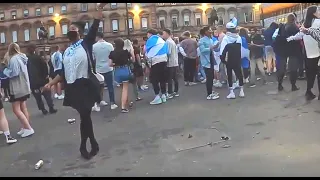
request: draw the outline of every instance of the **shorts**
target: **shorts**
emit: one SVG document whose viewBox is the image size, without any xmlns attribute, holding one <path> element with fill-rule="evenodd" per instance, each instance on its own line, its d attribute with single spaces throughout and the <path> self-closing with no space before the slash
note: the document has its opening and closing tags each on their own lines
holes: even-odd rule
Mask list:
<svg viewBox="0 0 320 180">
<path fill-rule="evenodd" d="M 114 76 L 115 81 L 119 84 L 121 84 L 125 82 L 129 82 L 132 78 L 132 74 L 130 68 L 127 66 L 122 66 L 118 67 L 115 67 Z"/>
</svg>

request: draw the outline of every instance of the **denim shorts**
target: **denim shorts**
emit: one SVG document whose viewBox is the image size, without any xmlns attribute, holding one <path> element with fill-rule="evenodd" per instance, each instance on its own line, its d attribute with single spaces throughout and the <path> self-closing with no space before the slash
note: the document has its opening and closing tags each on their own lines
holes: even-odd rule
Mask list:
<svg viewBox="0 0 320 180">
<path fill-rule="evenodd" d="M 126 82 L 130 82 L 128 81 L 132 78 L 132 74 L 130 68 L 127 66 L 122 66 L 120 67 L 116 67 L 114 73 L 115 78 L 114 76 L 114 78 L 117 83 L 120 84 Z"/>
</svg>

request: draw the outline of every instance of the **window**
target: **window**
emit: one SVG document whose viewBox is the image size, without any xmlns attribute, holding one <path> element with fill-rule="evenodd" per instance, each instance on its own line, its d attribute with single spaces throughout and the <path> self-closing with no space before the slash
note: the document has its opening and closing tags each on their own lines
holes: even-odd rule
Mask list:
<svg viewBox="0 0 320 180">
<path fill-rule="evenodd" d="M 158 6 L 164 6 L 164 3 L 158 3 Z"/>
<path fill-rule="evenodd" d="M 26 42 L 30 40 L 30 33 L 29 29 L 25 29 L 24 32 L 24 37 Z"/>
<path fill-rule="evenodd" d="M 15 11 L 11 11 L 11 17 L 12 19 L 16 19 L 16 16 L 17 12 Z"/>
<path fill-rule="evenodd" d="M 54 13 L 54 7 L 49 7 L 48 10 L 48 14 L 51 15 Z"/>
<path fill-rule="evenodd" d="M 190 24 L 190 15 L 189 14 L 185 14 L 183 15 L 184 21 L 184 26 L 189 26 Z"/>
<path fill-rule="evenodd" d="M 67 12 L 67 6 L 66 5 L 62 5 L 61 8 L 61 14 L 66 14 Z"/>
<path fill-rule="evenodd" d="M 117 7 L 117 3 L 110 3 L 111 9 L 116 9 Z"/>
<path fill-rule="evenodd" d="M 53 26 L 49 26 L 49 37 L 52 38 L 54 37 L 55 33 L 55 27 Z"/>
<path fill-rule="evenodd" d="M 248 13 L 244 13 L 244 21 L 246 24 L 249 20 L 249 18 Z"/>
<path fill-rule="evenodd" d="M 132 7 L 132 3 L 127 3 L 127 7 Z"/>
<path fill-rule="evenodd" d="M 100 21 L 98 30 L 99 32 L 103 32 L 103 21 Z"/>
<path fill-rule="evenodd" d="M 38 8 L 36 10 L 36 14 L 35 12 L 36 16 L 41 16 L 41 10 L 42 9 Z"/>
<path fill-rule="evenodd" d="M 0 42 L 1 44 L 5 44 L 6 40 L 5 38 L 5 34 L 6 33 L 2 32 L 0 34 Z"/>
<path fill-rule="evenodd" d="M 17 38 L 17 31 L 12 31 L 12 42 L 17 42 L 18 41 Z"/>
<path fill-rule="evenodd" d="M 233 19 L 235 16 L 234 12 L 230 12 L 229 15 L 229 20 Z"/>
<path fill-rule="evenodd" d="M 84 33 L 86 36 L 89 31 L 89 22 L 86 22 L 84 32 Z"/>
<path fill-rule="evenodd" d="M 201 26 L 201 14 L 200 13 L 196 13 L 195 16 L 196 22 L 196 26 Z"/>
<path fill-rule="evenodd" d="M 112 21 L 112 28 L 113 32 L 118 32 L 118 21 L 119 20 L 115 19 L 113 20 Z"/>
<path fill-rule="evenodd" d="M 38 34 L 40 30 L 40 28 L 37 28 L 36 31 L 37 39 L 39 39 L 39 35 Z"/>
<path fill-rule="evenodd" d="M 81 11 L 84 12 L 88 11 L 88 4 L 86 3 L 81 3 Z"/>
<path fill-rule="evenodd" d="M 218 23 L 219 25 L 223 25 L 224 24 L 224 20 L 221 15 L 217 18 L 219 19 Z"/>
<path fill-rule="evenodd" d="M 248 16 L 248 20 L 249 22 L 253 22 L 254 16 L 253 12 L 250 12 Z"/>
<path fill-rule="evenodd" d="M 147 29 L 148 27 L 148 19 L 146 17 L 142 17 L 141 19 L 141 23 L 142 29 Z"/>
<path fill-rule="evenodd" d="M 174 14 L 176 15 L 172 15 L 172 22 L 173 28 L 177 28 L 178 26 L 178 15 Z"/>
<path fill-rule="evenodd" d="M 61 28 L 62 28 L 62 33 L 63 35 L 67 35 L 68 29 L 68 25 L 67 24 L 63 24 Z"/>
<path fill-rule="evenodd" d="M 23 15 L 24 13 L 24 18 L 28 17 L 29 15 L 29 10 L 25 9 L 27 10 L 24 10 Z"/>
<path fill-rule="evenodd" d="M 129 25 L 129 30 L 132 31 L 133 29 L 133 19 L 131 18 L 128 19 Z"/>
<path fill-rule="evenodd" d="M 5 17 L 5 14 L 4 13 L 0 13 L 0 21 L 4 21 Z"/>
<path fill-rule="evenodd" d="M 160 16 L 159 19 L 159 24 L 161 29 L 164 29 L 165 27 L 165 17 L 164 16 Z"/>
<path fill-rule="evenodd" d="M 176 3 L 171 3 L 171 5 L 176 5 Z"/>
</svg>

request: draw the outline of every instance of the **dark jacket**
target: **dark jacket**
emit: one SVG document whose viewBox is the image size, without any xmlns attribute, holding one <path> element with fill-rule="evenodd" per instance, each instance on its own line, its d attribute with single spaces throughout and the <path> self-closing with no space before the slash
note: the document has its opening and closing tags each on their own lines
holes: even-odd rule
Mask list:
<svg viewBox="0 0 320 180">
<path fill-rule="evenodd" d="M 300 56 L 302 52 L 302 50 L 301 45 L 299 41 L 290 41 L 286 47 L 286 52 L 288 56 Z M 287 23 L 285 26 L 285 36 L 288 37 L 296 35 L 300 31 L 296 24 L 294 23 Z"/>
<path fill-rule="evenodd" d="M 49 82 L 48 79 L 48 67 L 45 61 L 41 59 L 41 57 L 35 54 L 31 54 L 33 55 L 28 55 L 28 60 L 27 64 L 29 77 L 30 83 L 30 88 L 33 89 L 37 89 L 44 86 L 45 84 Z"/>
<path fill-rule="evenodd" d="M 270 28 L 266 28 L 268 29 L 264 31 L 263 35 L 265 39 L 264 44 L 266 46 L 271 46 L 273 43 L 272 37 L 275 31 L 275 29 L 273 29 L 269 27 Z"/>
</svg>

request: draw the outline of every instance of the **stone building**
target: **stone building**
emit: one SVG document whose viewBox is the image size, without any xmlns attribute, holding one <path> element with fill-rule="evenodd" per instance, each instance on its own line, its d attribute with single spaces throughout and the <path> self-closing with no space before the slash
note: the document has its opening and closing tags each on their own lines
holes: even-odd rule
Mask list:
<svg viewBox="0 0 320 180">
<path fill-rule="evenodd" d="M 146 30 L 150 28 L 157 28 L 155 29 L 168 28 L 173 29 L 175 36 L 179 36 L 181 32 L 187 30 L 198 33 L 201 27 L 208 24 L 212 8 L 214 7 L 220 20 L 225 24 L 234 16 L 238 18 L 239 26 L 260 26 L 260 20 L 259 11 L 254 8 L 254 4 L 246 3 L 241 4 L 229 3 L 171 3 L 126 3 L 110 3 L 105 7 L 104 18 L 100 25 L 99 31 L 104 33 L 107 41 L 112 41 L 117 37 L 126 37 L 128 34 L 128 26 L 131 39 L 135 37 L 139 39 L 146 35 Z M 86 30 L 90 27 L 92 20 L 92 14 L 96 9 L 96 3 L 2 3 L 0 6 L 0 58 L 2 56 L 11 42 L 17 42 L 23 50 L 28 43 L 34 43 L 39 44 L 38 32 L 42 22 L 47 30 L 49 35 L 48 46 L 59 43 L 62 47 L 66 47 L 68 43 L 66 36 L 69 26 L 72 21 L 79 20 L 87 22 Z M 128 6 L 128 22 L 126 10 Z"/>
</svg>

